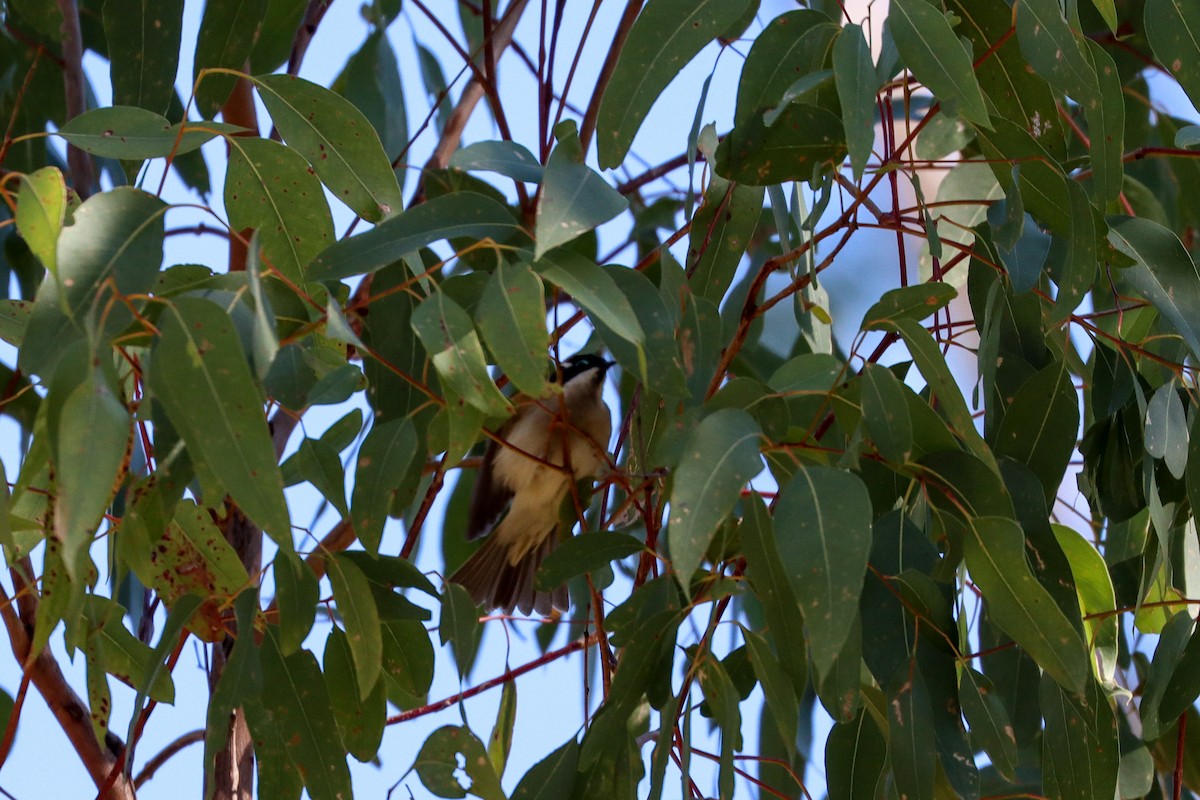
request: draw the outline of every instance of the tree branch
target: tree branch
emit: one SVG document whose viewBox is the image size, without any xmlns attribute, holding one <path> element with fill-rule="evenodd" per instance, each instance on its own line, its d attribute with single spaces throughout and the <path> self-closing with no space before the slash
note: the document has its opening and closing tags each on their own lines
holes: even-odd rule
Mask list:
<svg viewBox="0 0 1200 800">
<path fill-rule="evenodd" d="M 86 83 L 82 65 L 82 37 L 76 0 L 55 0 L 63 19 L 62 27 L 63 73 L 67 118 L 71 119 L 86 112 Z M 95 180 L 93 163 L 89 154 L 68 143 L 67 150 L 68 163 L 74 187 L 81 198 L 86 199 L 91 193 Z"/>
</svg>

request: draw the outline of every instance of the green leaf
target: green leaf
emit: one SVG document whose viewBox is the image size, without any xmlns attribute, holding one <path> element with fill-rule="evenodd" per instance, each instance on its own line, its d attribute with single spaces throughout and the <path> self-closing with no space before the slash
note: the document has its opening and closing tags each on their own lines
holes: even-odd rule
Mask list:
<svg viewBox="0 0 1200 800">
<path fill-rule="evenodd" d="M 440 196 L 385 220 L 366 233 L 344 239 L 328 247 L 309 265 L 308 280 L 325 281 L 372 273 L 398 261 L 439 240 L 463 237 L 504 241 L 519 229 L 512 216 L 503 205 L 484 195 L 467 191 L 462 191 Z"/>
<path fill-rule="evenodd" d="M 144 700 L 148 697 L 165 702 L 174 703 L 173 683 L 167 663 L 178 644 L 185 625 L 201 605 L 200 598 L 189 595 L 182 598 L 171 607 L 164 624 L 158 643 L 145 659 L 146 669 L 140 680 L 133 683 L 138 691 L 134 703 L 135 712 L 131 717 L 127 733 L 127 741 L 132 741 L 138 720 L 142 716 Z M 128 639 L 128 646 L 138 645 L 144 648 L 141 642 L 136 640 L 119 624 L 119 617 L 113 622 Z M 166 693 L 164 687 L 170 687 L 170 693 Z"/>
<path fill-rule="evenodd" d="M 570 796 L 575 783 L 579 756 L 579 743 L 572 737 L 551 754 L 534 765 L 518 783 L 511 796 L 511 800 L 559 800 Z"/>
<path fill-rule="evenodd" d="M 1070 27 L 1057 0 L 1028 0 L 1021 3 L 1016 13 L 1017 33 L 1021 51 L 1030 66 L 1052 86 L 1066 93 L 1084 106 L 1098 95 L 1097 76 L 1083 50 L 1083 36 Z"/>
<path fill-rule="evenodd" d="M 548 251 L 573 240 L 625 211 L 629 205 L 628 201 L 595 172 L 584 163 L 580 142 L 573 121 L 563 123 L 555 132 L 560 141 L 548 159 L 542 181 L 542 190 L 538 201 L 535 225 L 535 259 L 541 259 Z"/>
<path fill-rule="evenodd" d="M 989 614 L 999 628 L 1011 637 L 1054 679 L 1069 689 L 1081 688 L 1087 680 L 1088 669 L 1085 649 L 1079 635 L 1032 573 L 1026 560 L 1024 534 L 1014 520 L 1000 517 L 979 516 L 968 521 L 964 545 L 966 565 L 988 605 Z"/>
<path fill-rule="evenodd" d="M 550 340 L 546 325 L 546 308 L 542 281 L 524 262 L 513 264 L 499 263 L 484 288 L 475 314 L 477 326 L 497 363 L 518 389 L 533 397 L 542 397 L 547 389 L 547 355 Z"/>
<path fill-rule="evenodd" d="M 896 789 L 900 796 L 917 800 L 930 800 L 934 797 L 935 751 L 929 747 L 928 736 L 933 728 L 929 694 L 921 671 L 910 661 L 896 678 L 886 704 L 889 733 L 889 749 Z"/>
<path fill-rule="evenodd" d="M 348 753 L 361 762 L 367 763 L 376 757 L 386 724 L 386 697 L 382 681 L 377 680 L 365 698 L 361 697 L 351 649 L 345 633 L 335 625 L 327 637 L 323 657 L 323 672 L 338 730 Z"/>
<path fill-rule="evenodd" d="M 82 582 L 89 564 L 88 549 L 106 508 L 114 495 L 130 441 L 132 424 L 128 410 L 106 381 L 100 370 L 96 369 L 72 392 L 63 405 L 57 439 L 55 470 L 58 486 L 55 502 L 54 524 L 55 534 L 63 543 L 63 557 L 72 580 Z"/>
<path fill-rule="evenodd" d="M 1116 793 L 1120 755 L 1117 722 L 1108 698 L 1095 682 L 1087 681 L 1082 694 L 1066 691 L 1047 673 L 1042 676 L 1039 694 L 1045 725 L 1042 760 L 1047 794 L 1067 800 L 1088 800 L 1092 798 L 1113 797 Z"/>
<path fill-rule="evenodd" d="M 442 598 L 442 612 L 439 627 L 439 637 L 441 645 L 450 644 L 455 658 L 460 680 L 466 678 L 474 662 L 481 634 L 481 624 L 479 620 L 479 609 L 472 599 L 469 592 L 459 584 L 449 583 L 444 587 Z"/>
<path fill-rule="evenodd" d="M 233 70 L 242 70 L 252 51 L 268 7 L 268 0 L 219 0 L 206 4 L 197 39 L 192 78 L 193 85 L 200 79 L 202 70 L 214 68 Z M 227 74 L 207 74 L 197 88 L 195 102 L 197 109 L 205 119 L 212 119 L 226 102 L 234 88 L 237 78 Z"/>
<path fill-rule="evenodd" d="M 285 551 L 277 555 L 273 563 L 273 574 L 276 591 L 275 602 L 279 609 L 278 647 L 286 656 L 298 651 L 311 630 L 315 619 L 316 607 L 320 599 L 319 584 L 309 566 L 293 552 L 289 553 Z"/>
<path fill-rule="evenodd" d="M 231 150 L 226 173 L 224 200 L 231 226 L 235 229 L 253 228 L 257 231 L 263 260 L 289 280 L 299 284 L 305 281 L 305 267 L 334 241 L 333 221 L 321 185 L 304 160 L 294 150 L 267 139 L 230 137 Z"/>
<path fill-rule="evenodd" d="M 383 645 L 378 611 L 367 578 L 353 561 L 334 554 L 325 559 L 326 569 L 333 588 L 334 599 L 346 630 L 347 639 L 353 657 L 361 699 L 366 700 L 379 679 L 383 654 Z"/>
<path fill-rule="evenodd" d="M 657 98 L 680 71 L 704 47 L 740 17 L 749 4 L 748 0 L 655 0 L 641 11 L 625 41 L 601 101 L 596 123 L 598 160 L 601 169 L 611 169 L 624 161 L 637 132 Z"/>
<path fill-rule="evenodd" d="M 175 509 L 174 515 L 161 538 L 153 542 L 147 557 L 149 575 L 143 576 L 144 584 L 156 590 L 167 606 L 173 606 L 189 593 L 206 602 L 187 626 L 205 641 L 218 641 L 226 633 L 220 607 L 250 583 L 249 576 L 237 553 L 220 532 L 208 511 L 189 500 L 181 500 Z"/>
<path fill-rule="evenodd" d="M 764 192 L 761 188 L 732 184 L 717 176 L 713 176 L 704 195 L 704 201 L 692 219 L 687 260 L 689 271 L 688 283 L 696 294 L 719 304 L 728 290 L 761 216 Z"/>
<path fill-rule="evenodd" d="M 510 404 L 499 391 L 489 375 L 481 343 L 470 318 L 462 308 L 441 291 L 437 291 L 413 311 L 411 322 L 412 329 L 420 339 L 445 387 L 483 413 L 493 416 L 504 416 L 511 412 Z"/>
<path fill-rule="evenodd" d="M 345 475 L 338 453 L 327 442 L 306 438 L 301 443 L 296 453 L 281 466 L 286 485 L 291 486 L 307 480 L 344 517 L 349 515 L 345 497 Z"/>
<path fill-rule="evenodd" d="M 15 218 L 17 229 L 29 248 L 51 274 L 57 274 L 57 242 L 64 225 L 67 202 L 67 190 L 62 173 L 57 167 L 45 167 L 30 174 L 21 176 Z"/>
<path fill-rule="evenodd" d="M 942 353 L 930 333 L 912 318 L 900 318 L 872 325 L 870 329 L 892 329 L 901 334 L 928 385 L 937 398 L 940 410 L 953 427 L 956 434 L 979 459 L 995 471 L 995 459 L 976 429 L 974 420 Z"/>
<path fill-rule="evenodd" d="M 105 341 L 130 324 L 134 315 L 124 303 L 114 301 L 113 289 L 123 297 L 144 295 L 151 289 L 162 263 L 165 203 L 156 197 L 134 189 L 122 187 L 92 196 L 73 212 L 74 222 L 59 233 L 56 259 L 59 266 L 55 279 L 42 282 L 27 326 L 17 364 L 23 372 L 49 377 L 60 354 L 74 341 L 84 337 L 84 312 L 94 312 L 104 323 L 88 334 L 92 339 Z"/>
<path fill-rule="evenodd" d="M 830 800 L 874 800 L 878 797 L 887 765 L 887 741 L 874 716 L 867 709 L 862 709 L 852 721 L 835 723 L 826 740 L 824 764 Z"/>
<path fill-rule="evenodd" d="M 1200 103 L 1200 3 L 1196 0 L 1146 0 L 1143 17 L 1145 34 L 1157 60 L 1179 83 L 1193 103 Z"/>
<path fill-rule="evenodd" d="M 471 144 L 456 151 L 450 158 L 448 163 L 450 167 L 466 171 L 484 171 L 497 173 L 519 181 L 534 183 L 541 183 L 543 175 L 544 168 L 528 149 L 514 141 L 482 141 Z"/>
<path fill-rule="evenodd" d="M 357 537 L 369 553 L 377 553 L 386 519 L 409 466 L 417 453 L 418 442 L 415 428 L 408 419 L 394 419 L 374 426 L 363 442 L 357 457 L 351 509 Z"/>
<path fill-rule="evenodd" d="M 746 505 L 740 530 L 747 564 L 746 571 L 767 623 L 767 628 L 781 662 L 791 679 L 794 692 L 797 697 L 802 696 L 808 684 L 802 610 L 790 583 L 779 554 L 772 518 L 760 495 L 756 494 L 744 501 Z"/>
<path fill-rule="evenodd" d="M 608 274 L 593 261 L 568 250 L 558 250 L 533 263 L 533 269 L 544 278 L 571 295 L 572 299 L 591 315 L 600 319 L 618 336 L 638 346 L 643 344 L 646 337 L 638 318 L 626 297 Z"/>
<path fill-rule="evenodd" d="M 386 675 L 394 686 L 404 693 L 404 699 L 420 704 L 429 690 L 434 674 L 434 654 L 433 647 L 422 623 L 412 619 L 391 619 L 384 622 L 382 626 L 384 651 L 383 666 Z M 393 698 L 389 687 L 389 699 Z"/>
<path fill-rule="evenodd" d="M 595 531 L 575 536 L 562 543 L 546 558 L 538 569 L 535 579 L 535 587 L 541 591 L 549 591 L 561 585 L 571 578 L 610 566 L 611 562 L 626 558 L 645 549 L 643 542 L 633 536 L 615 532 Z"/>
<path fill-rule="evenodd" d="M 948 109 L 985 128 L 990 127 L 989 115 L 972 64 L 972 55 L 958 39 L 947 17 L 937 8 L 925 0 L 892 0 L 887 23 L 907 67 Z"/>
<path fill-rule="evenodd" d="M 1183 479 L 1188 461 L 1189 434 L 1184 406 L 1173 378 L 1157 389 L 1147 406 L 1145 420 L 1145 445 L 1147 453 L 1157 459 L 1162 459 L 1175 479 Z"/>
<path fill-rule="evenodd" d="M 973 739 L 984 749 L 994 766 L 1007 781 L 1014 782 L 1018 757 L 1017 744 L 1007 711 L 990 679 L 968 666 L 962 669 L 959 696 L 963 713 L 970 727 Z"/>
<path fill-rule="evenodd" d="M 874 143 L 875 97 L 878 85 L 870 48 L 866 40 L 861 26 L 852 24 L 845 27 L 835 43 L 833 51 L 834 76 L 841 105 L 846 141 L 855 180 L 861 179 Z"/>
<path fill-rule="evenodd" d="M 862 481 L 852 473 L 821 467 L 802 466 L 782 489 L 775 512 L 776 539 L 782 566 L 804 612 L 810 657 L 820 674 L 825 674 L 833 666 L 857 615 L 872 539 L 870 498 Z"/>
<path fill-rule="evenodd" d="M 762 435 L 758 425 L 747 413 L 738 409 L 723 409 L 705 417 L 691 434 L 675 472 L 667 534 L 673 569 L 685 591 L 689 591 L 691 575 L 700 565 L 716 530 L 731 512 L 744 485 L 762 470 L 759 446 Z"/>
<path fill-rule="evenodd" d="M 799 721 L 799 704 L 789 677 L 763 637 L 742 625 L 742 634 L 748 648 L 755 674 L 762 687 L 766 704 L 770 706 L 782 741 L 792 759 L 796 757 L 796 739 Z"/>
<path fill-rule="evenodd" d="M 405 106 L 403 86 L 395 53 L 384 30 L 380 28 L 370 34 L 356 53 L 352 55 L 331 87 L 360 110 L 378 133 L 385 154 L 391 159 L 398 158 L 408 145 L 409 135 Z"/>
<path fill-rule="evenodd" d="M 1077 394 L 1064 362 L 1052 362 L 1027 380 L 1016 393 L 1006 411 L 996 436 L 995 449 L 996 456 L 1006 456 L 1026 465 L 1038 476 L 1048 503 L 1052 504 L 1076 444 L 1079 422 Z"/>
<path fill-rule="evenodd" d="M 689 393 L 687 385 L 681 348 L 676 336 L 675 319 L 655 286 L 642 272 L 617 264 L 612 264 L 602 268 L 625 296 L 647 338 L 641 348 L 612 332 L 601 318 L 596 317 L 591 320 L 615 360 L 629 373 L 638 376 L 648 388 L 667 397 L 686 397 Z"/>
<path fill-rule="evenodd" d="M 821 166 L 840 162 L 846 150 L 842 120 L 826 109 L 802 103 L 792 103 L 769 127 L 758 114 L 731 131 L 717 148 L 715 169 L 720 176 L 739 183 L 755 185 L 771 185 L 789 180 L 809 181 Z"/>
<path fill-rule="evenodd" d="M 1094 546 L 1076 531 L 1063 525 L 1052 523 L 1051 527 L 1058 543 L 1069 563 L 1083 617 L 1082 622 L 1092 656 L 1092 665 L 1098 681 L 1106 688 L 1115 687 L 1119 641 L 1119 618 L 1112 579 L 1104 559 Z"/>
<path fill-rule="evenodd" d="M 1124 148 L 1125 111 L 1122 81 L 1113 58 L 1096 42 L 1084 38 L 1083 53 L 1096 77 L 1098 91 L 1083 105 L 1087 121 L 1096 200 L 1100 206 L 1116 201 L 1122 189 L 1124 174 L 1123 162 Z"/>
<path fill-rule="evenodd" d="M 1200 271 L 1176 235 L 1170 230 L 1147 219 L 1130 217 L 1118 217 L 1110 226 L 1108 240 L 1118 250 L 1134 260 L 1134 264 L 1121 272 L 1122 276 L 1148 299 L 1176 329 L 1196 357 L 1200 357 L 1200 318 L 1194 312 L 1200 306 Z"/>
<path fill-rule="evenodd" d="M 517 708 L 517 681 L 506 681 L 503 687 L 497 719 L 488 742 L 488 757 L 497 776 L 503 775 L 512 746 L 513 730 L 515 724 Z M 454 586 L 461 591 L 462 587 Z"/>
<path fill-rule="evenodd" d="M 276 738 L 286 744 L 284 758 L 301 777 L 313 800 L 336 800 L 352 797 L 350 777 L 345 758 L 345 749 L 340 739 L 331 703 L 320 668 L 311 652 L 304 649 L 285 657 L 279 648 L 277 628 L 269 625 L 260 650 L 262 669 L 261 713 L 247 713 L 250 728 L 256 740 L 262 737 Z"/>
<path fill-rule="evenodd" d="M 178 68 L 184 0 L 106 0 L 102 12 L 104 32 L 110 60 L 113 105 L 135 106 L 158 112 L 165 112 L 171 104 Z"/>
<path fill-rule="evenodd" d="M 1175 716 L 1160 712 L 1160 706 L 1167 690 L 1194 636 L 1195 623 L 1186 611 L 1181 611 L 1171 616 L 1163 627 L 1151 661 L 1142 694 L 1140 713 L 1143 723 L 1145 741 L 1153 741 L 1161 737 L 1175 720 Z"/>
<path fill-rule="evenodd" d="M 861 324 L 862 330 L 879 330 L 888 327 L 888 323 L 904 319 L 909 319 L 919 321 L 927 318 L 950 303 L 957 295 L 957 290 L 949 284 L 935 281 L 931 281 L 904 287 L 888 290 L 866 313 Z"/>
<path fill-rule="evenodd" d="M 219 504 L 221 494 L 227 494 L 285 550 L 292 550 L 291 528 L 280 473 L 262 409 L 262 399 L 245 359 L 232 320 L 215 304 L 198 298 L 180 297 L 165 309 L 159 321 L 161 335 L 153 351 L 149 385 L 183 439 L 205 487 L 220 492 L 207 500 Z"/>
<path fill-rule="evenodd" d="M 365 116 L 346 99 L 316 84 L 289 75 L 261 75 L 253 78 L 263 102 L 287 144 L 305 157 L 332 194 L 367 221 L 376 222 L 400 212 L 403 207 L 401 192 L 388 157 L 384 152 L 377 133 Z"/>
<path fill-rule="evenodd" d="M 422 746 L 413 766 L 423 785 L 436 796 L 452 798 L 465 797 L 467 793 L 456 775 L 461 760 L 463 770 L 469 779 L 471 794 L 487 800 L 505 800 L 499 780 L 482 744 L 467 727 L 445 726 L 434 731 Z"/>
<path fill-rule="evenodd" d="M 862 375 L 861 392 L 863 419 L 872 440 L 883 457 L 892 462 L 903 463 L 911 457 L 913 444 L 913 429 L 905 394 L 907 390 L 889 369 L 875 364 L 865 364 Z"/>
<path fill-rule="evenodd" d="M 831 47 L 840 29 L 827 15 L 816 10 L 798 9 L 778 15 L 765 24 L 761 33 L 755 37 L 745 60 L 738 83 L 734 125 L 739 128 L 755 117 L 764 118 L 767 114 L 777 115 L 788 104 L 787 95 L 794 95 L 796 84 L 811 81 L 825 71 Z"/>
</svg>

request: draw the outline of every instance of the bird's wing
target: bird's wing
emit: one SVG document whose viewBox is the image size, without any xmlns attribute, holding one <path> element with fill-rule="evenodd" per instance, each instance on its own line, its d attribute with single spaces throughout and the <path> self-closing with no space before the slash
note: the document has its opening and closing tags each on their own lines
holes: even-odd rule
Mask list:
<svg viewBox="0 0 1200 800">
<path fill-rule="evenodd" d="M 504 515 L 510 506 L 514 493 L 508 485 L 496 479 L 494 472 L 494 462 L 500 445 L 493 439 L 487 447 L 473 487 L 468 517 L 467 534 L 468 540 L 478 539 L 489 532 Z"/>
</svg>

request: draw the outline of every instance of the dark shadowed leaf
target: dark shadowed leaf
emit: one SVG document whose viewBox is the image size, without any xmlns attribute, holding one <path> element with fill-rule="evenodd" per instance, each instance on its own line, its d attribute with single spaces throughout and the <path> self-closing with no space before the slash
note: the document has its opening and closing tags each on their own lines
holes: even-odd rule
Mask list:
<svg viewBox="0 0 1200 800">
<path fill-rule="evenodd" d="M 1144 218 L 1123 217 L 1116 219 L 1109 229 L 1108 240 L 1118 250 L 1134 260 L 1134 264 L 1123 271 L 1122 276 L 1147 298 L 1176 329 L 1192 351 L 1194 356 L 1200 357 L 1200 318 L 1193 312 L 1200 307 L 1200 271 L 1175 234 L 1171 230 Z"/>
<path fill-rule="evenodd" d="M 323 671 L 339 733 L 348 753 L 361 762 L 367 762 L 376 757 L 386 723 L 386 698 L 382 681 L 378 679 L 365 698 L 361 697 L 352 654 L 346 635 L 340 628 L 334 627 L 327 638 L 323 658 Z"/>
<path fill-rule="evenodd" d="M 1017 744 L 1007 712 L 992 683 L 986 676 L 969 667 L 965 667 L 961 672 L 959 696 L 963 713 L 971 729 L 972 737 L 986 752 L 994 765 L 1007 780 L 1014 781 L 1017 761 Z"/>
<path fill-rule="evenodd" d="M 1040 687 L 1040 701 L 1046 723 L 1043 745 L 1044 782 L 1050 795 L 1070 800 L 1083 800 L 1115 796 L 1120 756 L 1117 723 L 1109 699 L 1094 681 L 1087 681 L 1082 693 L 1071 692 L 1060 686 L 1048 673 L 1043 675 Z"/>
<path fill-rule="evenodd" d="M 213 68 L 242 70 L 251 53 L 268 6 L 268 0 L 221 0 L 206 4 L 197 39 L 193 71 L 193 84 L 200 79 L 202 70 Z M 206 119 L 212 119 L 228 98 L 234 87 L 237 78 L 233 75 L 215 73 L 206 75 L 196 91 L 196 107 Z"/>
<path fill-rule="evenodd" d="M 439 628 L 439 638 L 442 645 L 449 643 L 453 652 L 460 679 L 465 679 L 473 664 L 480 638 L 481 628 L 479 620 L 479 608 L 465 588 L 455 583 L 448 583 L 444 588 L 442 596 L 442 610 Z"/>
<path fill-rule="evenodd" d="M 483 745 L 467 727 L 445 726 L 434 731 L 422 746 L 413 766 L 425 787 L 437 796 L 447 798 L 466 797 L 467 793 L 456 774 L 460 768 L 466 773 L 471 794 L 487 800 L 503 800 L 504 796 L 497 776 L 488 758 Z"/>
<path fill-rule="evenodd" d="M 878 722 L 870 711 L 862 709 L 852 721 L 835 723 L 827 739 L 825 747 L 825 766 L 830 800 L 874 800 L 878 795 L 886 766 L 888 749 L 887 742 Z"/>
<path fill-rule="evenodd" d="M 636 538 L 626 534 L 601 531 L 581 534 L 562 543 L 549 555 L 538 569 L 535 584 L 539 590 L 548 591 L 564 583 L 573 577 L 609 566 L 614 561 L 624 559 L 644 549 L 644 544 Z"/>
<path fill-rule="evenodd" d="M 397 419 L 377 424 L 367 436 L 358 452 L 351 507 L 356 532 L 359 540 L 370 553 L 377 552 L 386 520 L 396 493 L 417 450 L 417 435 L 412 423 L 406 419 Z"/>
</svg>

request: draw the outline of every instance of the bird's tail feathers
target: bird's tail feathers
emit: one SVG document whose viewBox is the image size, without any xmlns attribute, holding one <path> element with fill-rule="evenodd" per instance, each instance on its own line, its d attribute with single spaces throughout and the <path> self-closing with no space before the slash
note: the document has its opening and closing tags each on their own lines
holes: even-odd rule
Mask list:
<svg viewBox="0 0 1200 800">
<path fill-rule="evenodd" d="M 548 615 L 553 607 L 565 611 L 570 607 L 566 584 L 561 585 L 549 592 L 538 591 L 534 586 L 536 572 L 545 558 L 557 545 L 557 537 L 552 530 L 538 546 L 531 550 L 514 565 L 508 562 L 508 546 L 494 536 L 488 537 L 477 551 L 449 578 L 450 582 L 459 584 L 466 588 L 475 602 L 489 609 L 503 609 L 507 614 L 518 608 L 522 614 L 536 613 L 543 616 Z"/>
</svg>

